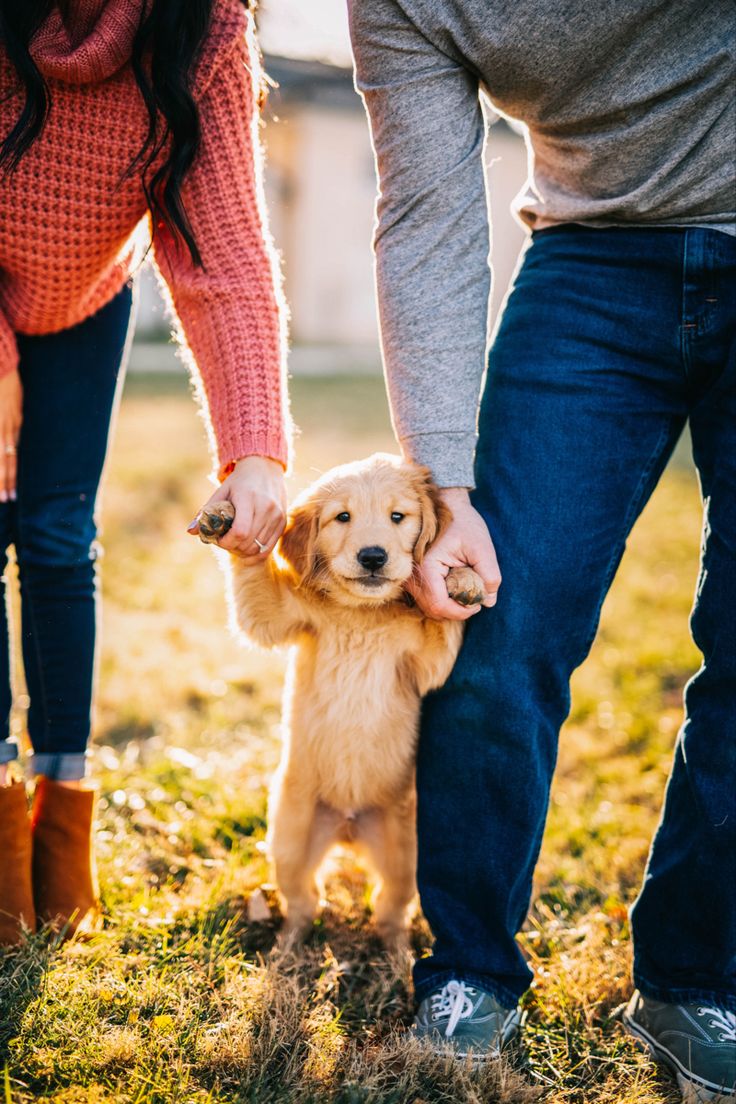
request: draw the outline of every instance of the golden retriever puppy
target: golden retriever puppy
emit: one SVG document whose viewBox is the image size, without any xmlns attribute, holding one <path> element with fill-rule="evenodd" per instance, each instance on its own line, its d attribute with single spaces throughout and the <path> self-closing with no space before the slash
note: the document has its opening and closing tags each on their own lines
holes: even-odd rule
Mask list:
<svg viewBox="0 0 736 1104">
<path fill-rule="evenodd" d="M 337 843 L 349 843 L 366 851 L 380 882 L 373 905 L 378 932 L 387 944 L 401 943 L 415 892 L 415 751 L 421 697 L 447 679 L 462 640 L 462 622 L 429 620 L 408 598 L 404 586 L 449 517 L 426 470 L 382 454 L 329 471 L 294 503 L 276 553 L 257 566 L 246 566 L 231 556 L 233 591 L 238 623 L 248 638 L 262 646 L 294 645 L 284 701 L 285 746 L 270 796 L 268 844 L 286 913 L 284 939 L 300 939 L 312 924 L 319 902 L 316 874 L 329 849 Z M 483 600 L 482 580 L 470 568 L 451 569 L 447 592 L 467 606 Z M 222 535 L 232 522 L 233 506 L 222 502 L 199 516 L 200 537 L 211 541 Z"/>
</svg>

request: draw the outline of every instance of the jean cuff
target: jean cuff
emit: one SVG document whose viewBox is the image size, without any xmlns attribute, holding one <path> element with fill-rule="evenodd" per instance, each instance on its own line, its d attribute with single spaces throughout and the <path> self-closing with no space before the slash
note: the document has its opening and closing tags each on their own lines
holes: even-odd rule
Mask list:
<svg viewBox="0 0 736 1104">
<path fill-rule="evenodd" d="M 668 987 L 652 984 L 635 969 L 634 974 L 634 984 L 645 997 L 659 1002 L 671 1004 L 682 1004 L 701 1003 L 705 1005 L 713 1005 L 736 1013 L 736 994 L 732 988 L 722 990 L 708 989 L 697 987 Z"/>
<path fill-rule="evenodd" d="M 33 774 L 42 775 L 53 781 L 77 781 L 85 778 L 87 771 L 87 757 L 85 753 L 34 753 L 30 758 L 30 769 Z"/>
<path fill-rule="evenodd" d="M 488 976 L 465 971 L 452 971 L 448 970 L 435 973 L 415 983 L 415 997 L 418 1004 L 436 990 L 444 986 L 451 980 L 461 981 L 470 986 L 481 989 L 498 1000 L 503 1007 L 509 1009 L 514 1009 L 518 1004 L 522 994 L 516 994 Z"/>
<path fill-rule="evenodd" d="M 18 745 L 7 740 L 2 740 L 0 743 L 0 766 L 11 762 L 18 758 Z"/>
</svg>

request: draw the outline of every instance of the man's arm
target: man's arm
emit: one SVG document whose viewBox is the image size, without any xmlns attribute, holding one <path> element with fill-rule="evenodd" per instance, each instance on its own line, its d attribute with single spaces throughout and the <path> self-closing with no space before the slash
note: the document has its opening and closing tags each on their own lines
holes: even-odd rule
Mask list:
<svg viewBox="0 0 736 1104">
<path fill-rule="evenodd" d="M 443 580 L 450 567 L 470 563 L 484 579 L 487 606 L 494 604 L 501 576 L 485 522 L 473 509 L 464 488 L 472 488 L 478 402 L 484 370 L 490 285 L 489 236 L 483 157 L 484 129 L 477 78 L 439 45 L 427 40 L 394 0 L 348 0 L 357 85 L 369 113 L 379 179 L 378 218 L 375 239 L 377 283 L 383 354 L 394 425 L 404 455 L 429 467 L 456 519 L 426 557 L 413 590 L 419 604 L 432 617 L 463 620 L 479 609 L 466 610 L 448 598 Z"/>
<path fill-rule="evenodd" d="M 484 367 L 490 282 L 489 233 L 482 152 L 484 132 L 477 77 L 425 38 L 394 0 L 348 0 L 357 85 L 364 99 L 370 120 L 379 180 L 375 243 L 377 284 L 384 360 L 395 429 L 405 456 L 431 468 L 438 486 L 472 486 L 478 400 Z"/>
</svg>

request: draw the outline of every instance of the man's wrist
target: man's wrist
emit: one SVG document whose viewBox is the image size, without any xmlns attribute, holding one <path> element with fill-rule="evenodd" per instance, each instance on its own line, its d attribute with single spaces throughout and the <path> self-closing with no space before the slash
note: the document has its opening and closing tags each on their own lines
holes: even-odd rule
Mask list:
<svg viewBox="0 0 736 1104">
<path fill-rule="evenodd" d="M 469 503 L 469 489 L 466 487 L 448 487 L 441 488 L 439 492 L 442 499 L 449 505 L 453 503 L 461 504 L 465 504 Z"/>
</svg>

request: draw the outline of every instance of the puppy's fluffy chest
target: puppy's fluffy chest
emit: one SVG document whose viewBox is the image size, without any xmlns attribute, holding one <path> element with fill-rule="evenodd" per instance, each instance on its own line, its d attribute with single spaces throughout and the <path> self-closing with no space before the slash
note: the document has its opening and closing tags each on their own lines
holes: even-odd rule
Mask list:
<svg viewBox="0 0 736 1104">
<path fill-rule="evenodd" d="M 319 777 L 320 799 L 343 811 L 364 809 L 390 801 L 411 783 L 420 698 L 401 659 L 422 646 L 420 623 L 407 610 L 407 616 L 388 624 L 333 624 L 316 635 L 305 636 L 294 650 L 290 699 L 299 706 L 289 709 L 288 723 L 293 754 L 308 753 Z"/>
</svg>

